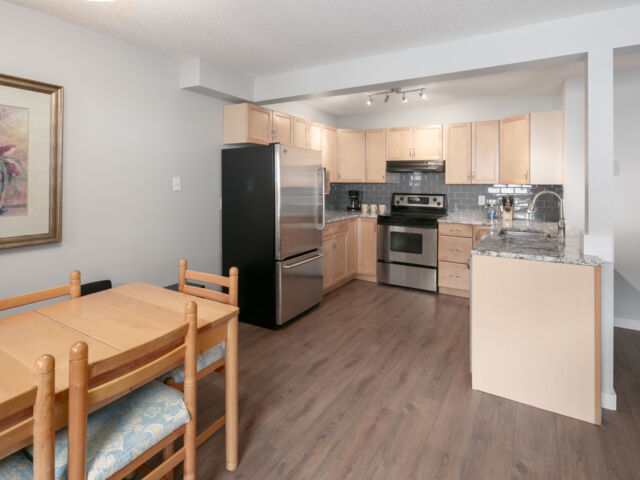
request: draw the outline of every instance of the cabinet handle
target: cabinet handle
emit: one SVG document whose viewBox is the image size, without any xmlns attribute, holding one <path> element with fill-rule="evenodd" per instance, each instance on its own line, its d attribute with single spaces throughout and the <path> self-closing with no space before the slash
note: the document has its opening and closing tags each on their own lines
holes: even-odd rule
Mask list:
<svg viewBox="0 0 640 480">
<path fill-rule="evenodd" d="M 475 180 L 475 172 L 472 172 L 472 180 Z"/>
<path fill-rule="evenodd" d="M 448 248 L 449 251 L 456 252 L 460 252 L 463 250 L 456 248 Z"/>
<path fill-rule="evenodd" d="M 525 180 L 528 180 L 528 170 L 525 170 Z"/>
</svg>

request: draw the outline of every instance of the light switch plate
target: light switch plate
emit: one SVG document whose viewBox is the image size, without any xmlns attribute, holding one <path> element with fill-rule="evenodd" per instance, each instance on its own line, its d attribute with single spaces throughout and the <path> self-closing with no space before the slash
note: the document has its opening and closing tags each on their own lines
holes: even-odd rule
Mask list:
<svg viewBox="0 0 640 480">
<path fill-rule="evenodd" d="M 179 177 L 173 177 L 172 179 L 172 183 L 173 191 L 181 191 L 181 178 Z"/>
<path fill-rule="evenodd" d="M 478 198 L 478 205 L 483 206 L 486 204 L 485 196 L 483 195 L 479 195 Z"/>
</svg>

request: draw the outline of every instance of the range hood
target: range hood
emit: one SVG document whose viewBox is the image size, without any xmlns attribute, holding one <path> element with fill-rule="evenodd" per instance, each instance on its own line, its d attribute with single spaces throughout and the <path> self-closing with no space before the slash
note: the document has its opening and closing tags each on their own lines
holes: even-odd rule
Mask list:
<svg viewBox="0 0 640 480">
<path fill-rule="evenodd" d="M 386 170 L 390 172 L 444 172 L 445 167 L 444 160 L 429 160 L 425 161 L 386 161 Z"/>
</svg>

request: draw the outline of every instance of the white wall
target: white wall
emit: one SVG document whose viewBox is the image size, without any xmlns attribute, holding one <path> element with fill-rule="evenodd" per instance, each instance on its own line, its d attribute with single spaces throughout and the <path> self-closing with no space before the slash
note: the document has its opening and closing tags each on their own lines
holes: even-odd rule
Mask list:
<svg viewBox="0 0 640 480">
<path fill-rule="evenodd" d="M 635 320 L 635 327 L 640 329 L 640 256 L 638 249 L 640 242 L 640 210 L 638 206 L 640 179 L 640 69 L 614 72 L 614 136 L 615 154 L 613 211 L 614 217 L 615 245 L 615 267 L 616 271 L 615 284 L 615 307 L 616 325 L 632 326 L 633 325 L 621 323 L 619 319 Z"/>
<path fill-rule="evenodd" d="M 110 277 L 116 284 L 139 280 L 162 285 L 177 282 L 177 260 L 184 255 L 199 269 L 216 272 L 220 267 L 220 215 L 217 207 L 220 188 L 220 150 L 222 138 L 222 101 L 187 91 L 178 88 L 179 66 L 177 61 L 115 39 L 0 0 L 0 69 L 2 73 L 60 85 L 65 88 L 63 208 L 63 243 L 0 251 L 0 297 L 64 283 L 70 270 L 78 267 L 87 281 Z M 182 176 L 183 191 L 174 193 L 171 189 L 171 176 Z"/>
<path fill-rule="evenodd" d="M 301 102 L 294 102 L 290 102 L 264 105 L 265 108 L 300 117 L 310 121 L 336 127 L 338 126 L 338 117 L 329 113 Z"/>
<path fill-rule="evenodd" d="M 564 190 L 566 223 L 569 228 L 584 231 L 585 227 L 585 168 L 586 164 L 585 123 L 585 93 L 584 76 L 568 78 L 565 82 L 563 90 L 563 107 L 565 111 L 565 179 Z"/>
<path fill-rule="evenodd" d="M 359 129 L 380 128 L 461 122 L 495 120 L 523 114 L 529 112 L 555 110 L 561 108 L 560 95 L 549 95 L 547 96 L 491 99 L 477 102 L 452 105 L 428 106 L 390 112 L 383 112 L 360 115 L 342 116 L 338 118 L 340 128 L 350 128 Z"/>
</svg>

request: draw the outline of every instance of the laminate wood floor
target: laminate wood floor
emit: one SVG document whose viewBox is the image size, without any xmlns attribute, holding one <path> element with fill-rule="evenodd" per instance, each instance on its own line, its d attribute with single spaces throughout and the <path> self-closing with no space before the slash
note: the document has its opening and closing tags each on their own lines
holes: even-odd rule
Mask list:
<svg viewBox="0 0 640 480">
<path fill-rule="evenodd" d="M 198 479 L 386 479 L 640 479 L 640 332 L 615 329 L 615 386 L 618 396 L 618 412 L 604 411 L 602 428 L 470 389 L 469 365 L 469 300 L 355 281 L 326 296 L 323 303 L 305 316 L 276 332 L 240 324 L 239 396 L 240 462 L 236 472 L 225 471 L 224 433 L 222 429 L 198 449 Z M 199 387 L 199 423 L 205 424 L 223 413 L 223 378 L 214 376 L 202 381 Z"/>
</svg>

